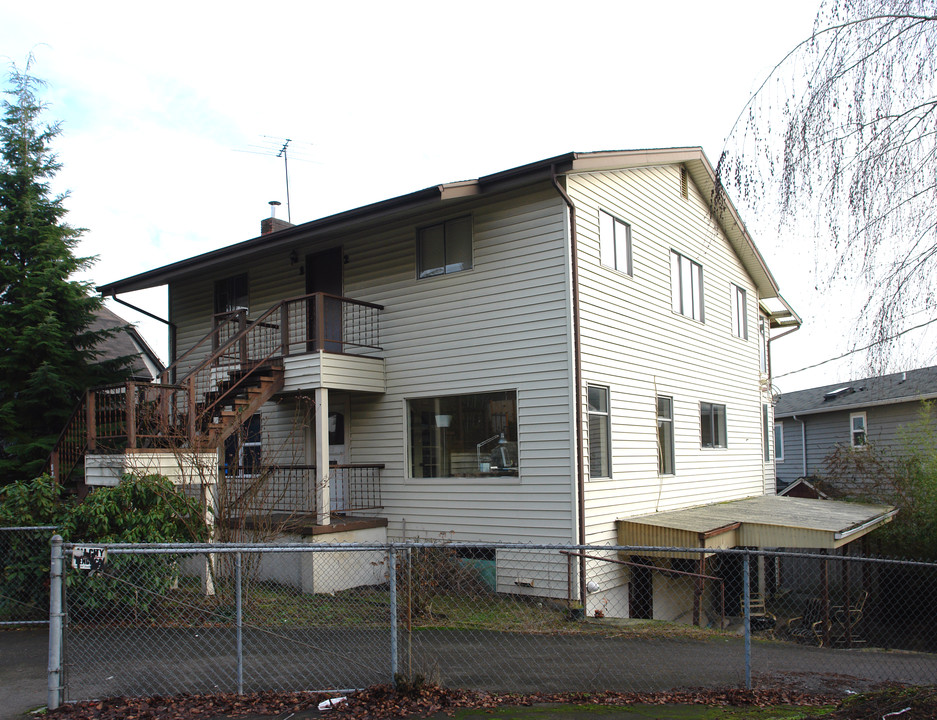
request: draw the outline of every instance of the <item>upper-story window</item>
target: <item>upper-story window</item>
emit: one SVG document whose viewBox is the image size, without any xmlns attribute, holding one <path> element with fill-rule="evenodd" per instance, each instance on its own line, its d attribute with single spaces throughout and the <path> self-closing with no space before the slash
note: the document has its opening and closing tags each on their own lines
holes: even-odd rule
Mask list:
<svg viewBox="0 0 937 720">
<path fill-rule="evenodd" d="M 673 311 L 703 322 L 703 291 L 702 268 L 700 264 L 686 257 L 675 251 L 671 251 L 672 306 Z"/>
<path fill-rule="evenodd" d="M 248 288 L 248 277 L 245 273 L 215 281 L 214 288 L 214 310 L 215 314 L 233 311 L 237 309 L 249 307 Z"/>
<path fill-rule="evenodd" d="M 866 412 L 857 412 L 850 415 L 851 443 L 851 447 L 864 447 L 867 443 Z"/>
<path fill-rule="evenodd" d="M 606 212 L 599 210 L 600 228 L 600 261 L 602 265 L 613 268 L 632 276 L 631 226 Z"/>
<path fill-rule="evenodd" d="M 746 340 L 748 340 L 746 290 L 736 285 L 732 284 L 731 289 L 732 319 L 732 331 L 734 336 Z"/>
<path fill-rule="evenodd" d="M 422 228 L 418 231 L 417 246 L 418 278 L 424 278 L 453 273 L 473 268 L 472 243 L 472 217 L 466 216 Z"/>
<path fill-rule="evenodd" d="M 705 448 L 727 448 L 726 425 L 726 405 L 701 402 L 700 407 L 701 429 L 701 446 Z"/>
</svg>

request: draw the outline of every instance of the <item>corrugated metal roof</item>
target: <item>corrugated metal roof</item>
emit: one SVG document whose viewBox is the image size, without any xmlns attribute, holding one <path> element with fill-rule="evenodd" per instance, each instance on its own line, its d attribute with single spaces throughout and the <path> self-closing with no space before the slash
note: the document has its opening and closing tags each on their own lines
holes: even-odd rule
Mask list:
<svg viewBox="0 0 937 720">
<path fill-rule="evenodd" d="M 899 402 L 910 402 L 937 397 L 937 365 L 924 368 L 848 382 L 839 382 L 781 395 L 775 407 L 775 418 L 822 413 Z"/>
<path fill-rule="evenodd" d="M 859 538 L 891 520 L 896 511 L 890 506 L 784 497 L 769 495 L 618 520 L 618 538 L 621 545 L 644 545 L 664 547 L 695 547 L 714 548 L 741 547 L 770 547 L 836 549 Z"/>
</svg>

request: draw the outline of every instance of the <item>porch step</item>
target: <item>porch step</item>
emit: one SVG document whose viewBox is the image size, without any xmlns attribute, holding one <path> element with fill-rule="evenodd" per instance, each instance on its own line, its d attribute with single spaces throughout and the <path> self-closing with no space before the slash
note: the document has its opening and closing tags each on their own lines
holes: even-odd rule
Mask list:
<svg viewBox="0 0 937 720">
<path fill-rule="evenodd" d="M 259 410 L 261 406 L 282 389 L 284 382 L 284 370 L 282 366 L 264 365 L 245 372 L 238 371 L 229 374 L 230 379 L 222 383 L 216 391 L 206 394 L 205 403 L 200 409 L 200 413 L 204 420 L 196 441 L 197 446 L 201 449 L 219 448 L 226 438 L 235 432 L 243 421 Z"/>
</svg>

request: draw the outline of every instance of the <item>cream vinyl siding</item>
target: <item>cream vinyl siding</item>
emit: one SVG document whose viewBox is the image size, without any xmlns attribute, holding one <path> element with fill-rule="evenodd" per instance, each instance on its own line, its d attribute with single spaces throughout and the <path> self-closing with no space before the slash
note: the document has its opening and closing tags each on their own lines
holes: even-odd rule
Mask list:
<svg viewBox="0 0 937 720">
<path fill-rule="evenodd" d="M 614 519 L 760 494 L 764 493 L 766 465 L 762 462 L 761 405 L 758 346 L 754 332 L 745 340 L 732 336 L 730 290 L 732 283 L 746 290 L 748 326 L 757 327 L 757 291 L 723 234 L 710 218 L 706 201 L 690 181 L 688 201 L 681 198 L 679 165 L 570 176 L 567 188 L 577 207 L 583 367 L 583 383 L 609 385 L 613 464 L 612 479 L 586 480 L 587 542 L 615 541 Z M 672 249 L 702 265 L 704 323 L 672 311 L 670 257 Z M 612 271 L 599 264 L 598 210 L 610 212 L 632 226 L 633 277 Z M 659 476 L 657 461 L 656 396 L 672 396 L 674 411 L 675 475 Z M 699 402 L 723 403 L 727 409 L 727 448 L 700 448 Z"/>
<path fill-rule="evenodd" d="M 474 198 L 437 205 L 437 209 L 330 236 L 327 241 L 297 244 L 298 257 L 339 244 L 349 261 L 343 266 L 345 296 L 386 306 L 380 322 L 386 384 L 385 393 L 350 393 L 348 428 L 353 440 L 348 452 L 349 463 L 385 463 L 381 484 L 383 510 L 376 513 L 389 518 L 388 536 L 498 541 L 566 542 L 575 539 L 574 424 L 571 412 L 571 356 L 567 211 L 556 191 L 547 185 L 497 200 Z M 407 398 L 503 390 L 517 391 L 520 477 L 413 479 L 408 477 Z M 469 214 L 473 224 L 473 269 L 436 277 L 416 279 L 416 228 Z M 282 298 L 304 293 L 304 278 L 289 261 L 289 249 L 249 262 L 250 315 L 254 318 Z M 212 276 L 173 283 L 170 289 L 172 320 L 180 326 L 177 336 L 180 352 L 208 330 L 212 307 Z M 280 409 L 270 431 L 287 436 L 285 409 Z"/>
</svg>

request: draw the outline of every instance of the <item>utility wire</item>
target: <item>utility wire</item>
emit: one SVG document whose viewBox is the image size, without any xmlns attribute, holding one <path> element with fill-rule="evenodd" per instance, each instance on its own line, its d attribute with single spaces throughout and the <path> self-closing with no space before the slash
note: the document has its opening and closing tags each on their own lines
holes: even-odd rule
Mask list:
<svg viewBox="0 0 937 720">
<path fill-rule="evenodd" d="M 839 356 L 822 361 L 796 370 L 773 376 L 774 379 L 785 377 L 824 365 L 839 360 L 843 359 L 853 354 L 864 351 L 876 346 L 895 339 L 903 335 L 931 324 L 937 321 L 937 317 L 925 322 L 899 332 L 892 336 L 875 341 L 863 347 L 854 349 Z"/>
</svg>

